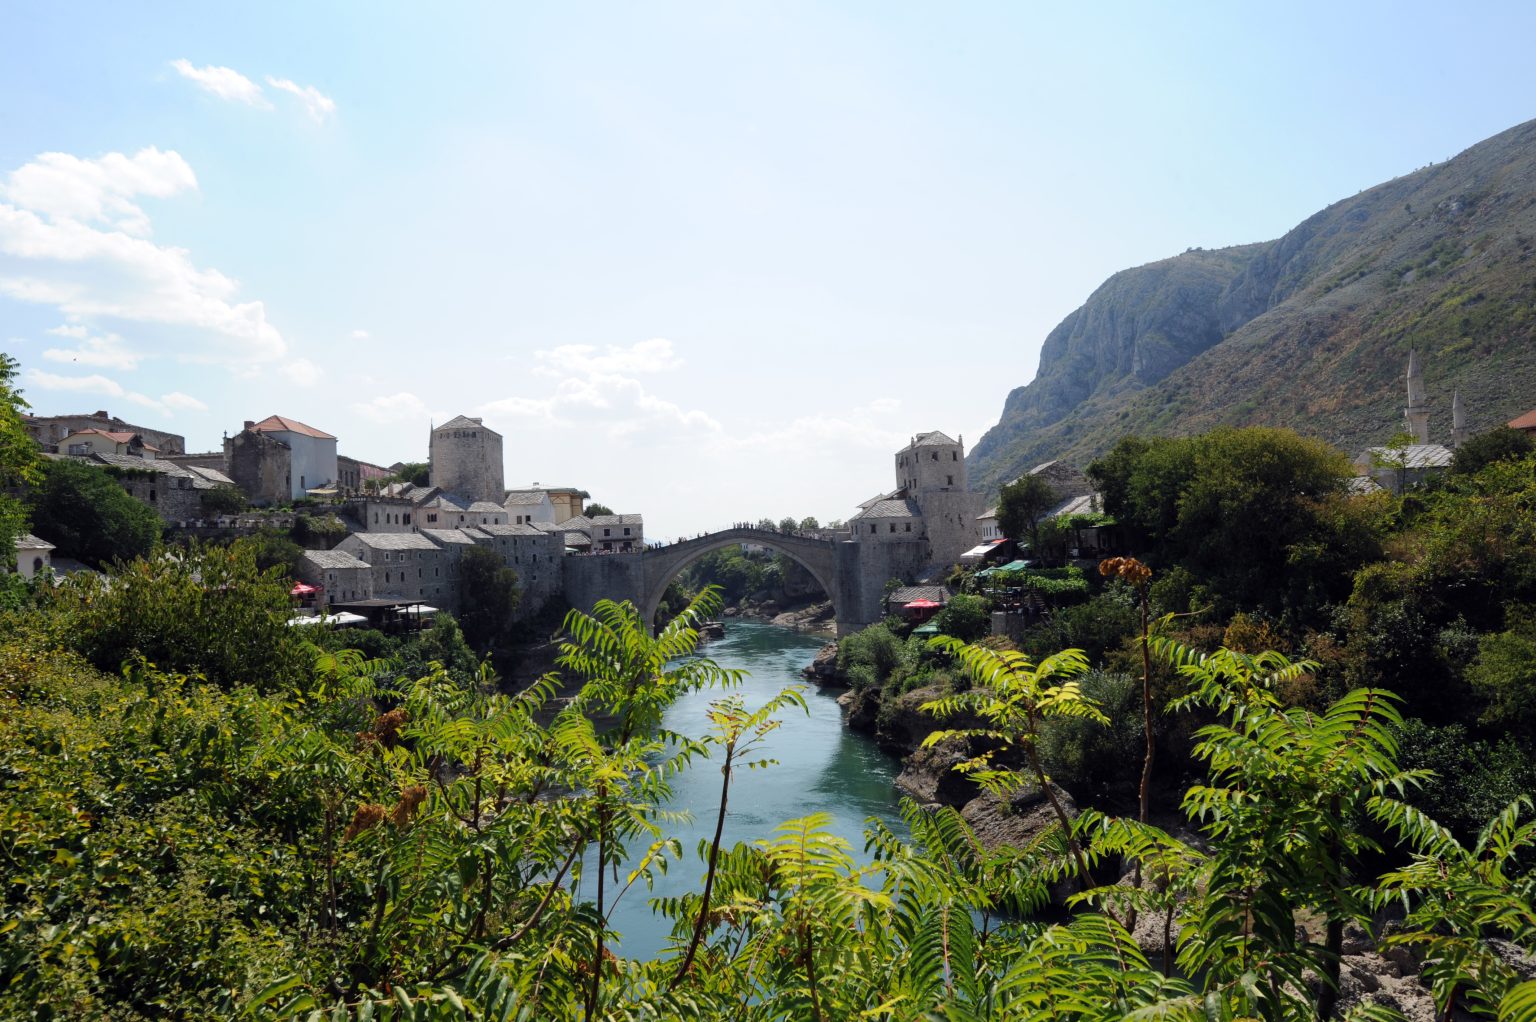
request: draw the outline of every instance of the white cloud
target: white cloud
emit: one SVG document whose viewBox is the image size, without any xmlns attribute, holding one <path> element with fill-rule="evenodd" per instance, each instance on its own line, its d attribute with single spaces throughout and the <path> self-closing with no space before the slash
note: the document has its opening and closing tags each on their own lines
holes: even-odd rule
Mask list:
<svg viewBox="0 0 1536 1022">
<path fill-rule="evenodd" d="M 83 159 L 66 153 L 48 152 L 9 174 L 0 189 L 0 200 L 57 222 L 101 223 L 140 238 L 150 233 L 150 222 L 143 209 L 131 200 L 138 196 L 165 198 L 199 187 L 193 170 L 177 152 L 147 147 L 130 156 L 113 152 L 96 159 Z"/>
<path fill-rule="evenodd" d="M 552 376 L 607 374 L 659 373 L 677 368 L 685 363 L 675 354 L 671 340 L 664 338 L 653 338 L 627 347 L 607 346 L 601 352 L 593 345 L 564 345 L 534 353 L 536 372 Z"/>
<path fill-rule="evenodd" d="M 563 428 L 580 427 L 600 431 L 612 438 L 621 438 L 646 430 L 650 435 L 720 433 L 723 428 L 715 418 L 700 410 L 687 409 L 652 392 L 631 374 L 657 374 L 682 366 L 683 362 L 668 339 L 656 338 L 625 347 L 617 346 L 566 345 L 534 352 L 535 374 L 559 379 L 552 391 L 541 397 L 511 396 L 482 405 L 479 411 L 489 417 L 521 418 Z"/>
<path fill-rule="evenodd" d="M 49 373 L 41 370 L 33 369 L 27 372 L 27 381 L 29 385 L 43 389 L 80 393 L 91 393 L 117 397 L 125 396 L 127 391 L 115 381 L 99 374 L 80 377 L 65 376 Z"/>
<path fill-rule="evenodd" d="M 171 62 L 171 66 L 182 76 L 191 81 L 201 89 L 223 100 L 243 103 L 268 110 L 272 105 L 266 99 L 260 86 L 239 72 L 229 67 L 211 65 L 198 68 L 185 59 L 178 59 Z"/>
<path fill-rule="evenodd" d="M 299 98 L 312 119 L 319 123 L 323 123 L 325 119 L 336 111 L 336 104 L 333 99 L 327 96 L 312 86 L 301 86 L 291 80 L 279 78 L 269 75 L 264 77 L 269 86 L 290 93 Z"/>
<path fill-rule="evenodd" d="M 161 400 L 166 407 L 179 411 L 194 412 L 206 412 L 210 409 L 207 404 L 196 398 L 181 392 L 177 391 L 162 395 Z"/>
<path fill-rule="evenodd" d="M 0 293 L 18 300 L 54 306 L 72 320 L 106 317 L 191 328 L 198 343 L 184 358 L 233 366 L 259 364 L 284 357 L 288 345 L 268 321 L 261 301 L 237 302 L 238 283 L 216 269 L 197 267 L 187 250 L 149 241 L 149 217 L 130 200 L 139 195 L 166 197 L 197 186 L 195 175 L 179 154 L 150 147 L 129 157 L 117 152 L 90 160 L 59 153 L 46 153 L 11 174 L 0 189 Z M 81 327 L 69 325 L 67 335 L 75 336 Z"/>
<path fill-rule="evenodd" d="M 77 348 L 50 348 L 43 351 L 43 358 L 53 361 L 96 367 L 132 371 L 145 356 L 128 348 L 122 338 L 115 334 L 108 334 L 104 336 L 92 336 L 83 338 L 82 342 Z"/>
<path fill-rule="evenodd" d="M 403 423 L 421 424 L 435 417 L 424 401 L 414 394 L 402 391 L 393 394 L 378 396 L 366 402 L 356 402 L 351 405 L 352 410 L 363 417 L 380 424 Z"/>
<path fill-rule="evenodd" d="M 63 325 L 46 330 L 47 334 L 75 339 L 84 339 L 89 336 L 89 331 L 84 325 Z"/>
<path fill-rule="evenodd" d="M 370 333 L 364 329 L 355 329 L 351 332 L 350 337 L 355 340 L 364 340 L 370 338 Z"/>
<path fill-rule="evenodd" d="M 92 394 L 122 399 L 152 410 L 165 417 L 173 417 L 175 411 L 192 412 L 207 412 L 209 407 L 203 402 L 182 392 L 173 392 L 163 395 L 159 399 L 125 388 L 115 380 L 99 374 L 84 376 L 66 376 L 35 369 L 27 370 L 25 383 L 39 389 L 81 394 Z"/>
<path fill-rule="evenodd" d="M 323 371 L 311 360 L 301 357 L 291 361 L 282 367 L 283 374 L 293 383 L 302 387 L 312 387 L 318 384 L 323 375 Z"/>
</svg>

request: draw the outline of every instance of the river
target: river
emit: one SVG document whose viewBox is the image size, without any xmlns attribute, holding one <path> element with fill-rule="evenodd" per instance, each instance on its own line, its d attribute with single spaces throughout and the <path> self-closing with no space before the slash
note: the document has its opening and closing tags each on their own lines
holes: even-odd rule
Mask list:
<svg viewBox="0 0 1536 1022">
<path fill-rule="evenodd" d="M 803 685 L 808 714 L 791 705 L 780 716 L 782 727 L 771 733 L 752 759 L 773 758 L 779 762 L 762 770 L 738 769 L 733 777 L 722 846 L 769 836 L 780 822 L 820 811 L 832 816 L 832 830 L 849 841 L 855 858 L 865 863 L 863 830 L 867 818 L 874 816 L 904 835 L 894 781 L 900 765 L 866 737 L 844 728 L 835 692 L 825 694 L 799 676 L 826 639 L 763 623 L 736 619 L 727 622 L 725 637 L 706 644 L 700 651 L 724 667 L 748 672 L 737 692 L 751 711 L 789 685 Z M 717 761 L 698 759 L 674 781 L 671 809 L 691 812 L 692 821 L 664 826 L 666 833 L 680 839 L 684 854 L 648 893 L 639 881 L 612 910 L 609 923 L 621 935 L 619 952 L 628 957 L 652 958 L 665 950 L 670 923 L 652 911 L 648 898 L 678 896 L 702 888 L 704 866 L 696 851 L 700 842 L 712 837 L 718 811 L 721 779 Z M 698 738 L 710 732 L 707 710 L 723 693 L 718 690 L 688 694 L 666 711 L 665 727 Z"/>
</svg>

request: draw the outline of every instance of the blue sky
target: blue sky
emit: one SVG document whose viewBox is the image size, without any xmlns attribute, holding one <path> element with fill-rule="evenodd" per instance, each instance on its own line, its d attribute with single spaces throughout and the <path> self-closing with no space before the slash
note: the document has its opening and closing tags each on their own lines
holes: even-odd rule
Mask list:
<svg viewBox="0 0 1536 1022">
<path fill-rule="evenodd" d="M 343 452 L 384 463 L 423 458 L 430 421 L 479 414 L 506 436 L 507 484 L 580 485 L 619 510 L 645 512 L 652 535 L 691 533 L 749 516 L 842 518 L 891 482 L 890 454 L 912 433 L 937 428 L 973 441 L 996 420 L 1007 392 L 1033 376 L 1044 335 L 1112 272 L 1183 251 L 1274 238 L 1319 208 L 1536 116 L 1536 8 L 1522 4 L 1063 5 L 997 4 L 67 4 L 9 2 L 0 39 L 0 347 L 22 361 L 27 397 L 41 414 L 106 408 L 133 421 L 186 433 L 190 448 L 209 449 L 244 420 L 284 413 L 338 434 Z"/>
</svg>

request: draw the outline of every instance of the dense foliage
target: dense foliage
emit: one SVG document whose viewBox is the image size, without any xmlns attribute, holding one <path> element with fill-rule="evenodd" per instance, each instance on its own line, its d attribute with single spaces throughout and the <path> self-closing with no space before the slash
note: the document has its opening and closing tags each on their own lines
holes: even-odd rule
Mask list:
<svg viewBox="0 0 1536 1022">
<path fill-rule="evenodd" d="M 1422 776 L 1401 771 L 1393 697 L 1359 689 L 1317 712 L 1285 708 L 1279 682 L 1311 668 L 1272 654 L 1200 653 L 1166 642 L 1159 651 L 1184 679 L 1188 706 L 1208 715 L 1196 755 L 1206 775 L 1183 799 L 1194 844 L 1134 821 L 1060 809 L 1057 825 L 1027 847 L 985 848 L 958 812 L 905 807 L 910 840 L 872 823 L 862 857 L 811 815 L 748 844 L 726 833 L 731 770 L 724 770 L 716 836 L 691 855 L 667 834 L 669 779 L 707 753 L 738 769 L 797 699 L 791 693 L 753 709 L 729 692 L 735 677 L 692 653 L 695 622 L 716 609 L 709 595 L 654 637 L 627 604 L 569 616 L 559 670 L 577 695 L 558 706 L 551 677 L 516 695 L 499 694 L 490 675 L 458 680 L 438 668 L 408 679 L 356 653 L 320 653 L 284 678 L 253 661 L 238 678 L 199 676 L 220 657 L 193 649 L 176 667 L 131 658 L 123 672 L 103 672 L 61 643 L 56 604 L 9 618 L 0 649 L 0 864 L 8 880 L 0 913 L 0 1016 L 50 1018 L 436 1018 L 777 1020 L 782 1019 L 1309 1019 L 1331 1015 L 1343 928 L 1367 923 L 1389 901 L 1408 910 L 1389 941 L 1420 953 L 1441 1008 L 1517 1018 L 1532 996 L 1499 947 L 1536 948 L 1526 799 L 1499 810 L 1480 838 L 1463 843 L 1399 800 Z M 1039 659 L 950 641 L 944 650 L 971 683 L 933 708 L 973 718 L 946 738 L 1009 743 L 1026 753 L 1034 783 L 1050 786 L 1033 751 L 1056 718 L 1096 727 L 1103 718 L 1076 651 Z M 641 897 L 647 878 L 663 868 L 697 873 L 696 893 L 655 902 L 673 932 L 669 948 L 650 961 L 615 956 L 605 917 L 618 897 Z M 706 735 L 668 732 L 662 714 L 680 694 L 719 688 Z M 220 575 L 204 555 L 192 572 L 208 591 L 276 601 L 281 585 L 255 574 Z M 1130 935 L 1140 914 L 1177 935 L 1164 961 L 1150 961 Z M 964 767 L 1004 793 L 1022 782 L 984 749 Z M 1070 915 L 1046 922 L 1034 916 L 1064 879 L 1080 891 Z M 1380 846 L 1400 858 L 1381 876 L 1364 866 Z M 148 633 L 176 625 L 152 614 L 138 644 L 171 649 Z M 1149 879 L 1114 881 L 1123 863 L 1138 863 Z"/>
<path fill-rule="evenodd" d="M 513 616 L 521 601 L 521 591 L 517 573 L 503 562 L 500 556 L 486 547 L 475 546 L 465 550 L 459 565 L 462 611 L 459 618 L 466 639 L 473 648 L 487 650 L 504 637 L 514 623 Z"/>
<path fill-rule="evenodd" d="M 27 529 L 26 506 L 9 492 L 13 487 L 37 482 L 40 478 L 36 445 L 23 426 L 21 414 L 28 406 L 14 385 L 18 362 L 0 352 L 0 550 L 8 551 L 12 549 L 15 538 Z"/>
<path fill-rule="evenodd" d="M 162 522 L 152 509 L 129 496 L 107 472 L 70 460 L 50 460 L 45 463 L 40 484 L 30 492 L 30 513 L 38 535 L 56 545 L 58 556 L 72 557 L 94 566 L 142 556 L 152 549 L 161 535 Z"/>
</svg>

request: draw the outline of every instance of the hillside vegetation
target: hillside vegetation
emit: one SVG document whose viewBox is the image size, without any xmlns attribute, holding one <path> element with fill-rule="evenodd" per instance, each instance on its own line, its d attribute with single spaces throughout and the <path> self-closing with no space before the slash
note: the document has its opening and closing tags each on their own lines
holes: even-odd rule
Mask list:
<svg viewBox="0 0 1536 1022">
<path fill-rule="evenodd" d="M 1453 388 L 1461 390 L 1474 431 L 1502 423 L 1536 404 L 1536 120 L 1477 144 L 1451 160 L 1398 178 L 1327 207 L 1275 241 L 1212 251 L 1197 250 L 1114 275 L 1050 333 L 1043 347 L 1036 379 L 1008 395 L 1000 420 L 971 452 L 971 479 L 991 491 L 1043 460 L 1067 454 L 1083 464 L 1127 434 L 1176 436 L 1224 425 L 1288 425 L 1350 451 L 1388 439 L 1402 418 L 1403 374 L 1409 349 L 1421 351 L 1434 440 L 1448 438 Z"/>
</svg>

